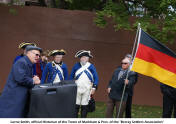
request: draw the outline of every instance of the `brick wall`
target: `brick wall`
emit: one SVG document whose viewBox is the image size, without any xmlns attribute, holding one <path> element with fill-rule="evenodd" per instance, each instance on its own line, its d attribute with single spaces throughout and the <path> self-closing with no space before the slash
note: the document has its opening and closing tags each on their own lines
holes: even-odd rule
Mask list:
<svg viewBox="0 0 176 124">
<path fill-rule="evenodd" d="M 4 6 L 0 5 L 0 40 L 1 46 L 0 53 L 1 57 L 0 72 L 0 90 L 2 91 L 9 73 L 12 66 L 12 62 L 16 55 L 20 54 L 21 52 L 18 48 L 19 44 L 24 41 L 30 41 L 35 42 L 41 47 L 45 50 L 46 49 L 52 50 L 53 49 L 65 49 L 69 53 L 65 56 L 64 61 L 68 66 L 69 72 L 74 64 L 78 59 L 74 58 L 75 53 L 80 49 L 91 50 L 94 57 L 91 61 L 95 66 L 97 70 L 100 79 L 99 83 L 99 87 L 95 97 L 97 101 L 106 101 L 107 96 L 106 92 L 107 84 L 111 78 L 112 74 L 116 67 L 120 65 L 121 60 L 126 53 L 130 53 L 132 49 L 133 43 L 135 36 L 135 32 L 121 31 L 115 32 L 111 25 L 103 29 L 97 28 L 93 21 L 95 14 L 90 12 L 84 11 L 72 11 L 56 9 L 49 8 L 35 7 L 22 7 L 16 6 L 10 7 L 18 10 L 16 15 L 9 13 L 9 7 Z M 135 87 L 133 104 L 152 105 L 162 106 L 162 99 L 160 91 L 159 84 L 156 80 L 145 76 L 139 75 L 139 81 Z M 175 45 L 171 45 L 172 47 Z"/>
</svg>

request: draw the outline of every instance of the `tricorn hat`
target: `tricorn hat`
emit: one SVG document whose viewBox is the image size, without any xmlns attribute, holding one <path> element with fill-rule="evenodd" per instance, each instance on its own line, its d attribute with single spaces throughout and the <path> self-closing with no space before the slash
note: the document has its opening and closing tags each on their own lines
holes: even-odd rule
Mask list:
<svg viewBox="0 0 176 124">
<path fill-rule="evenodd" d="M 31 45 L 32 46 L 36 46 L 36 44 L 34 43 L 28 42 L 24 42 L 19 45 L 19 49 L 25 49 L 27 47 L 25 46 Z"/>
<path fill-rule="evenodd" d="M 78 51 L 75 55 L 75 57 L 80 58 L 83 56 L 86 56 L 90 58 L 93 58 L 93 56 L 92 56 L 90 51 L 82 50 Z"/>
<path fill-rule="evenodd" d="M 49 54 L 49 56 L 61 55 L 65 55 L 66 53 L 66 51 L 62 49 L 60 50 L 52 50 Z"/>
</svg>

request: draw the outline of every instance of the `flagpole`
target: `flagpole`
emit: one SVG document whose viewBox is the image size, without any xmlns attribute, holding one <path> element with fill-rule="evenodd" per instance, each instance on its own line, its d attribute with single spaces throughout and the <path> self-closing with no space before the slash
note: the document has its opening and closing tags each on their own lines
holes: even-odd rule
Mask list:
<svg viewBox="0 0 176 124">
<path fill-rule="evenodd" d="M 135 50 L 135 46 L 137 42 L 138 35 L 140 27 L 140 23 L 138 23 L 138 27 L 135 38 L 135 41 L 133 45 L 132 54 L 131 53 L 132 57 L 130 61 L 130 65 L 132 64 L 132 62 Z M 122 105 L 123 100 L 126 87 L 126 85 L 125 83 L 123 90 L 121 99 L 119 107 L 119 109 L 118 113 L 117 118 L 119 118 L 120 112 Z M 125 80 L 127 80 L 130 69 L 130 66 L 128 68 L 127 74 Z"/>
<path fill-rule="evenodd" d="M 137 44 L 137 40 L 140 28 L 141 28 L 140 25 L 140 23 L 138 23 L 138 27 L 135 39 L 135 41 L 133 45 L 132 54 L 131 53 L 132 57 L 130 62 L 132 62 L 135 52 L 135 45 Z M 131 66 L 131 63 L 130 64 Z"/>
</svg>

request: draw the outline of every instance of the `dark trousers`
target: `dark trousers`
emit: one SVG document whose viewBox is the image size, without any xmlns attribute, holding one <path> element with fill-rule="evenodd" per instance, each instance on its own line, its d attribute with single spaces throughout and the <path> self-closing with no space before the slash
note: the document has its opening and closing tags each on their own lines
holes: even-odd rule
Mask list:
<svg viewBox="0 0 176 124">
<path fill-rule="evenodd" d="M 132 102 L 132 96 L 128 95 L 126 104 L 125 117 L 127 118 L 131 118 L 131 114 Z"/>
<path fill-rule="evenodd" d="M 163 97 L 163 112 L 162 117 L 165 118 L 171 118 L 172 116 L 173 108 L 174 110 L 174 118 L 176 118 L 176 101 L 164 94 Z"/>
<path fill-rule="evenodd" d="M 76 119 L 77 117 L 78 119 L 78 115 L 80 107 L 81 107 L 81 118 L 86 118 L 87 116 L 87 112 L 88 114 L 87 109 L 87 105 L 83 105 L 79 106 L 81 105 L 76 105 L 75 108 L 75 114 L 74 114 Z"/>
<path fill-rule="evenodd" d="M 107 106 L 106 116 L 105 114 L 106 118 L 113 118 L 114 107 L 116 106 L 116 118 L 118 115 L 120 103 L 120 101 L 117 101 L 112 99 L 108 97 Z M 122 104 L 121 109 L 119 114 L 119 118 L 123 118 L 123 114 L 125 109 L 126 103 L 127 102 L 122 102 Z"/>
</svg>

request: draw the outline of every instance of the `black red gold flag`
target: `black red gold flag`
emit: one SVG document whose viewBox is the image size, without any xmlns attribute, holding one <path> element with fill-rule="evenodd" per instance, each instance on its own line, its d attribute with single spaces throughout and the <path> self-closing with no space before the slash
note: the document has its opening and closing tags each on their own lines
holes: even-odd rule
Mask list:
<svg viewBox="0 0 176 124">
<path fill-rule="evenodd" d="M 173 87 L 176 88 L 176 54 L 171 50 L 167 47 L 162 44 L 158 41 L 153 38 L 141 29 L 139 29 L 138 42 L 136 51 L 134 59 L 132 65 L 131 70 L 142 74 L 148 76 L 152 77 L 161 82 L 165 84 Z"/>
</svg>

